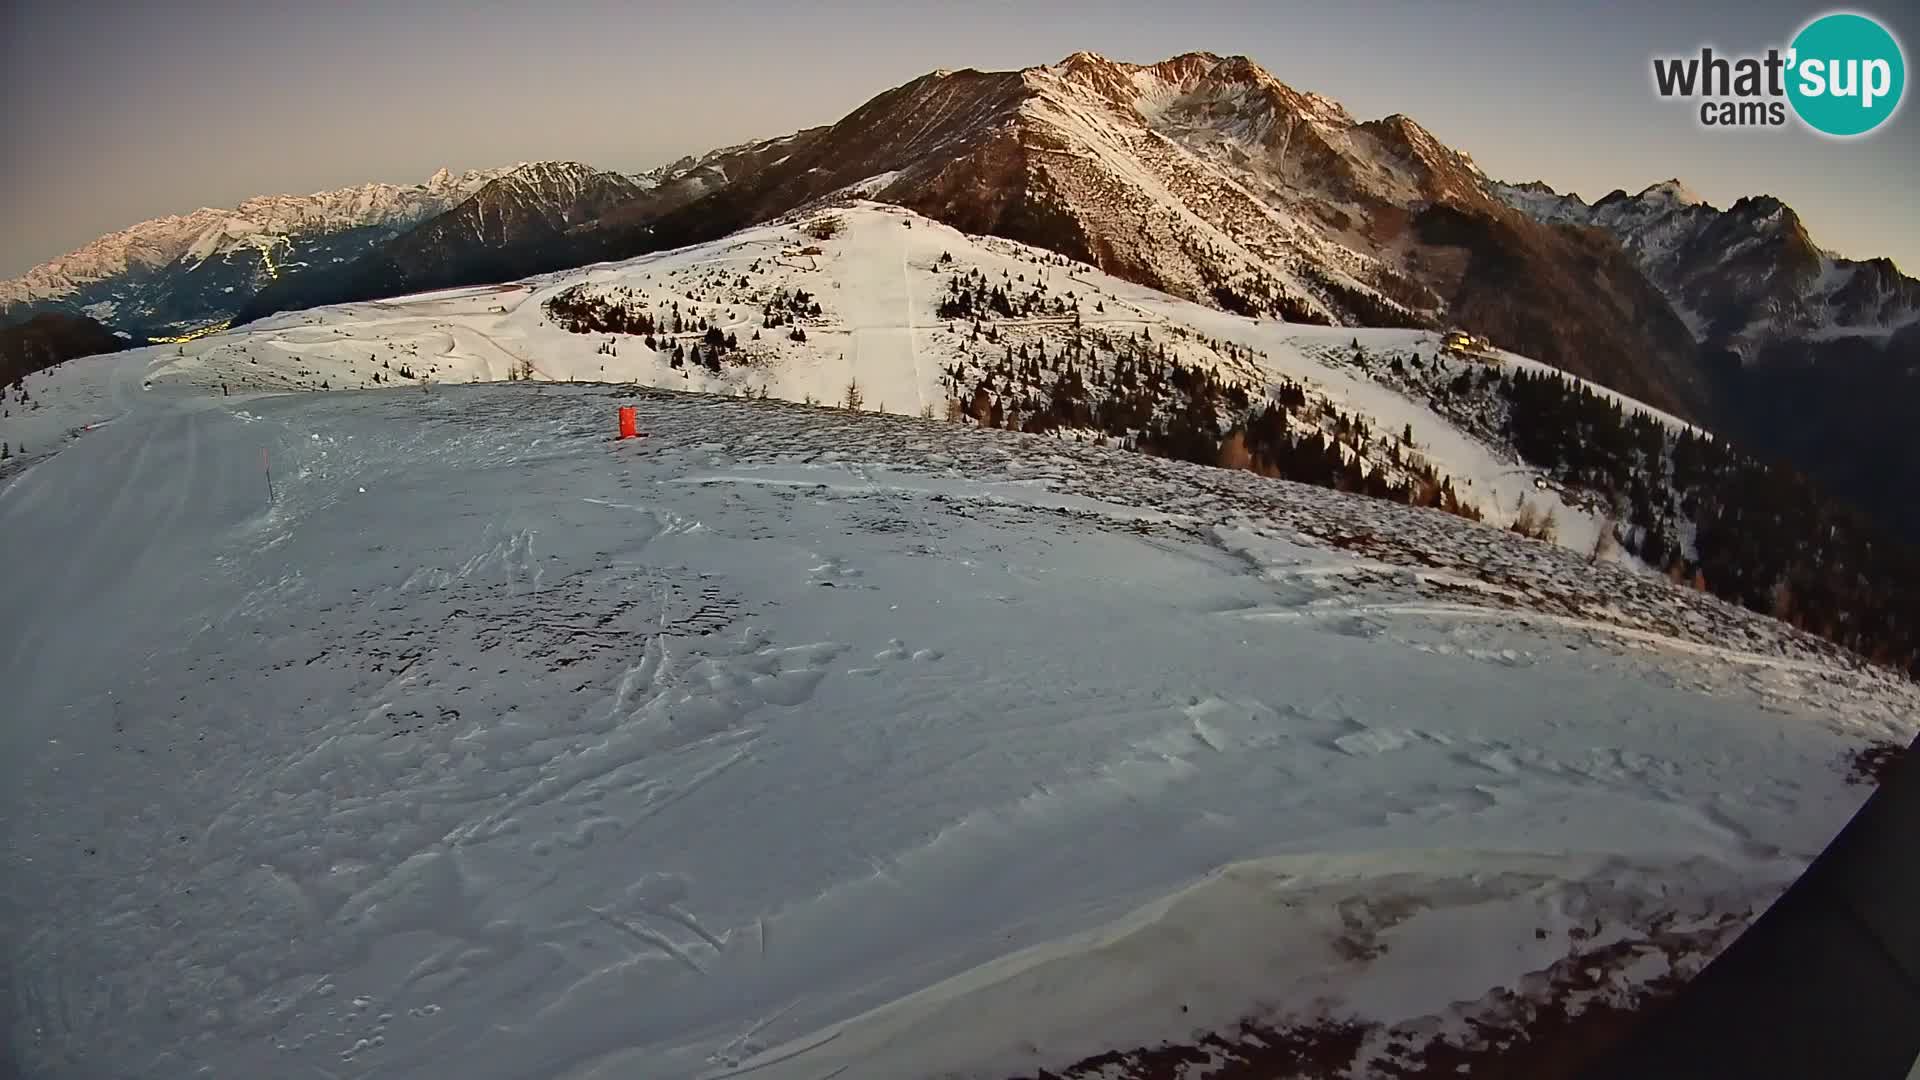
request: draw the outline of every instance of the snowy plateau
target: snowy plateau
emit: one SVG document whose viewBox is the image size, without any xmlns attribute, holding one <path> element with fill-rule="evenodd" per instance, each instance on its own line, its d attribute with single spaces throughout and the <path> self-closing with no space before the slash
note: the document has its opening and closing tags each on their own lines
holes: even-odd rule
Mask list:
<svg viewBox="0 0 1920 1080">
<path fill-rule="evenodd" d="M 7 1053 L 26 1075 L 51 1077 L 1008 1078 L 1214 1033 L 1355 1023 L 1366 1033 L 1337 1075 L 1397 1075 L 1423 1045 L 1469 1046 L 1582 971 L 1579 1005 L 1631 1004 L 1648 984 L 1697 969 L 1772 900 L 1864 801 L 1847 763 L 1865 745 L 1913 738 L 1920 696 L 1905 678 L 1628 562 L 1588 558 L 1600 519 L 1523 465 L 1342 358 L 1352 349 L 1438 360 L 1435 334 L 1293 325 L 1205 309 L 1006 241 L 970 237 L 895 208 L 851 202 L 831 234 L 795 217 L 711 244 L 512 283 L 289 314 L 189 342 L 73 361 L 29 379 L 34 404 L 0 419 L 0 438 L 28 451 L 0 467 L 0 802 Z M 1128 452 L 1096 437 L 1018 435 L 949 420 L 944 373 L 970 355 L 966 324 L 936 314 L 951 276 L 968 271 L 1074 298 L 1080 314 L 998 321 L 994 332 L 1054 349 L 1068 332 L 1152 335 L 1187 362 L 1260 387 L 1286 379 L 1385 433 L 1411 427 L 1421 453 L 1487 511 L 1487 522 Z M 740 342 L 715 372 L 621 334 L 569 332 L 551 304 L 563 295 L 696 317 Z M 1501 529 L 1522 498 L 1547 502 L 1563 520 L 1560 545 Z M 644 439 L 613 440 L 617 407 L 636 407 Z M 831 407 L 855 383 L 868 411 Z M 776 298 L 797 320 L 765 326 Z"/>
</svg>

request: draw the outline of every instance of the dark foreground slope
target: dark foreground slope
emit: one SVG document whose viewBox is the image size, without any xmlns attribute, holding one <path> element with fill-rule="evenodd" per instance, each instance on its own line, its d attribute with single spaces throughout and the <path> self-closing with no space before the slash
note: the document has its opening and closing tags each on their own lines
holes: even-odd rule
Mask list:
<svg viewBox="0 0 1920 1080">
<path fill-rule="evenodd" d="M 38 314 L 24 321 L 0 329 L 0 386 L 11 386 L 28 375 L 79 357 L 117 351 L 133 345 L 90 317 L 49 312 Z"/>
</svg>

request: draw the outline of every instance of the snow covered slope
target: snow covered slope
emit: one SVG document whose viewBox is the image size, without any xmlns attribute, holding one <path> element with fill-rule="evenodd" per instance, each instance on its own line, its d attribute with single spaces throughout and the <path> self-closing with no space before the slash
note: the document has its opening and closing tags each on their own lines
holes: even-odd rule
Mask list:
<svg viewBox="0 0 1920 1080">
<path fill-rule="evenodd" d="M 523 364 L 540 380 L 608 381 L 835 405 L 857 383 L 867 410 L 946 417 L 952 400 L 974 394 L 980 367 L 1017 347 L 1060 355 L 1077 338 L 1147 336 L 1174 359 L 1240 381 L 1259 396 L 1286 380 L 1300 384 L 1316 400 L 1365 421 L 1378 436 L 1357 450 L 1370 471 L 1413 448 L 1494 524 L 1512 522 L 1522 501 L 1557 515 L 1562 543 L 1581 552 L 1591 549 L 1603 519 L 1590 502 L 1555 490 L 1503 446 L 1460 430 L 1425 401 L 1398 391 L 1348 361 L 1356 341 L 1384 364 L 1394 357 L 1464 369 L 1491 363 L 1529 366 L 1532 362 L 1500 352 L 1478 361 L 1444 355 L 1437 335 L 1423 331 L 1332 328 L 1244 317 L 1179 299 L 1008 240 L 969 236 L 896 207 L 857 201 L 839 208 L 759 227 L 711 244 L 512 283 L 288 314 L 163 350 L 154 380 L 242 390 L 371 388 L 425 377 L 440 384 L 507 379 Z M 969 320 L 937 313 L 956 275 L 974 272 L 1014 293 L 1044 289 L 1046 299 L 1025 316 L 991 320 L 993 342 L 975 339 Z M 562 297 L 669 322 L 677 306 L 685 324 L 677 335 L 661 329 L 651 350 L 637 333 L 569 333 L 551 308 Z M 704 341 L 707 326 L 738 341 L 716 371 L 692 360 L 675 369 L 671 349 Z M 770 305 L 789 315 L 801 293 L 806 311 L 793 325 L 765 326 Z M 833 219 L 841 231 L 824 241 L 809 234 L 821 216 Z M 1414 446 L 1394 446 L 1410 427 Z M 957 387 L 951 371 L 971 372 Z"/>
<path fill-rule="evenodd" d="M 1608 976 L 1627 992 L 1664 968 L 1649 939 L 1657 925 L 1736 929 L 1822 845 L 1865 795 L 1844 781 L 1844 757 L 1870 738 L 1910 738 L 1920 706 L 1912 685 L 1712 598 L 1440 513 L 1079 444 L 939 423 L 624 387 L 527 384 L 219 397 L 176 376 L 240 368 L 213 340 L 188 366 L 159 348 L 71 363 L 36 379 L 47 409 L 117 416 L 0 487 L 0 830 L 8 1053 L 33 1076 L 899 1077 L 1028 1075 L 1103 1049 L 1226 1029 L 1239 1020 L 1411 1022 L 1433 1039 L 1461 1038 L 1475 999 L 1503 986 L 1521 997 L 1594 939 L 1620 945 Z M 469 306 L 516 300 L 465 295 L 391 306 L 445 366 L 492 361 Z M 857 347 L 815 357 L 825 380 L 919 342 L 874 302 Z M 524 298 L 493 325 L 529 324 L 520 343 L 563 342 Z M 255 340 L 373 325 L 362 309 Z M 646 440 L 608 441 L 617 405 L 637 406 Z"/>
</svg>

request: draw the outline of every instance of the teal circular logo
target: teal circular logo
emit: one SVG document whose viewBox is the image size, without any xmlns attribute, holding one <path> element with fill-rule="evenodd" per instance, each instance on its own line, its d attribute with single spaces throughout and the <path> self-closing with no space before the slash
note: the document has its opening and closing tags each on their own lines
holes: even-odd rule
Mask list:
<svg viewBox="0 0 1920 1080">
<path fill-rule="evenodd" d="M 1904 56 L 1897 40 L 1876 20 L 1855 13 L 1834 13 L 1817 18 L 1801 29 L 1790 45 L 1787 95 L 1796 113 L 1807 125 L 1826 135 L 1847 137 L 1865 134 L 1885 122 L 1897 109 L 1904 91 Z"/>
</svg>

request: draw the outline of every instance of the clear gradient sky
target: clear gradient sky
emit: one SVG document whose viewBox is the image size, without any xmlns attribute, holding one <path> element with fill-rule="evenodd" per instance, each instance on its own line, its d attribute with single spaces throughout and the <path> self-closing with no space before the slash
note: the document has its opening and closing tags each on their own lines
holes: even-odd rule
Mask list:
<svg viewBox="0 0 1920 1080">
<path fill-rule="evenodd" d="M 458 169 L 565 158 L 623 170 L 835 120 L 874 94 L 936 68 L 1011 68 L 1055 61 L 1083 47 L 1123 60 L 1150 61 L 1192 50 L 1247 54 L 1292 86 L 1337 97 L 1361 120 L 1404 111 L 1503 180 L 1539 179 L 1589 198 L 1676 176 L 1722 208 L 1744 194 L 1773 193 L 1800 211 L 1818 243 L 1851 257 L 1892 256 L 1908 274 L 1920 274 L 1920 110 L 1912 102 L 1867 140 L 1826 141 L 1799 128 L 1732 132 L 1699 129 L 1691 106 L 1653 96 L 1649 57 L 1696 53 L 1702 44 L 1740 53 L 1782 44 L 1824 6 L 1758 0 L 1711 4 L 1618 0 L 1553 8 L 1547 3 L 1319 3 L 1092 0 L 745 0 L 495 3 L 444 0 L 0 0 L 0 126 L 0 276 L 9 276 L 146 217 L 232 204 L 252 194 L 319 190 L 371 181 L 420 182 L 442 165 Z M 1893 28 L 1913 62 L 1920 47 L 1920 12 L 1906 1 L 1859 9 Z"/>
</svg>

